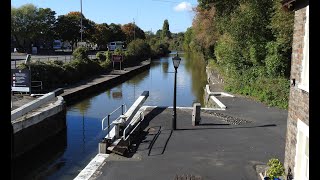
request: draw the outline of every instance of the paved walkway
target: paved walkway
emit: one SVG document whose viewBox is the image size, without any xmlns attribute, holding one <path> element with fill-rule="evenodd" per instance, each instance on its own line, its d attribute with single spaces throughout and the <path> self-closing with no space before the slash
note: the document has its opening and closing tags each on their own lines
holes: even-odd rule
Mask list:
<svg viewBox="0 0 320 180">
<path fill-rule="evenodd" d="M 136 138 L 134 152 L 127 157 L 123 157 L 112 153 L 94 175 L 91 179 L 151 179 L 156 180 L 192 177 L 195 179 L 210 180 L 258 180 L 258 175 L 256 171 L 256 167 L 267 163 L 269 159 L 275 157 L 283 161 L 284 157 L 287 111 L 274 108 L 269 108 L 261 104 L 245 98 L 237 97 L 226 97 L 220 101 L 227 103 L 228 109 L 225 111 L 201 111 L 201 124 L 195 127 L 191 125 L 192 110 L 177 109 L 177 131 L 171 131 L 171 127 L 172 109 L 160 108 L 148 108 L 145 113 L 145 121 L 139 134 Z"/>
</svg>

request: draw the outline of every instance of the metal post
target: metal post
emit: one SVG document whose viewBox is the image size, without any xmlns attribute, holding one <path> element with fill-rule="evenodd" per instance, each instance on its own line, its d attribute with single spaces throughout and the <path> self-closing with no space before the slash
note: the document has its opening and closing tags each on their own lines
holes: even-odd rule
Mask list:
<svg viewBox="0 0 320 180">
<path fill-rule="evenodd" d="M 176 130 L 176 86 L 177 72 L 177 68 L 175 68 L 175 73 L 174 88 L 174 94 L 173 109 L 173 114 L 172 129 L 175 130 Z"/>
<path fill-rule="evenodd" d="M 109 138 L 109 133 L 110 133 L 109 129 L 109 125 L 110 113 L 108 116 L 108 136 Z"/>
<path fill-rule="evenodd" d="M 124 113 L 124 108 L 123 110 L 124 104 L 121 105 L 122 109 L 122 116 Z"/>
<path fill-rule="evenodd" d="M 82 41 L 82 30 L 83 32 L 82 25 L 82 0 L 80 0 L 81 8 L 81 31 L 80 29 L 81 35 L 81 43 Z"/>
</svg>

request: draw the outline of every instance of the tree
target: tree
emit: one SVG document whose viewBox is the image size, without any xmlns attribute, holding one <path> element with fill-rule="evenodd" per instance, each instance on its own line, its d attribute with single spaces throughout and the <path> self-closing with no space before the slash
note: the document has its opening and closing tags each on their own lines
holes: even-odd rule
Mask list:
<svg viewBox="0 0 320 180">
<path fill-rule="evenodd" d="M 127 23 L 129 24 L 125 24 L 122 26 L 121 27 L 122 30 L 126 36 L 126 42 L 129 43 L 133 40 L 136 39 L 141 38 L 139 39 L 144 39 L 146 38 L 145 35 L 144 31 L 141 29 L 136 25 L 132 23 Z"/>
<path fill-rule="evenodd" d="M 202 10 L 209 10 L 213 7 L 215 7 L 216 10 L 218 15 L 221 16 L 226 16 L 233 12 L 239 5 L 240 0 L 198 0 L 198 8 Z"/>
<path fill-rule="evenodd" d="M 95 31 L 92 36 L 93 42 L 97 44 L 99 46 L 97 47 L 105 48 L 111 37 L 111 31 L 109 27 L 106 23 L 101 23 L 103 24 L 96 24 L 95 27 Z"/>
<path fill-rule="evenodd" d="M 39 10 L 37 14 L 37 29 L 41 30 L 39 31 L 37 31 L 37 37 L 36 44 L 39 45 L 43 45 L 50 49 L 52 43 L 54 39 L 54 26 L 56 22 L 55 13 L 56 15 L 55 11 L 53 11 L 49 8 L 39 8 Z"/>
<path fill-rule="evenodd" d="M 83 31 L 84 29 L 83 36 L 83 41 L 86 42 L 90 42 L 88 43 L 94 42 L 94 35 L 96 31 L 95 27 L 96 25 L 97 24 L 93 21 L 88 19 L 83 19 Z"/>
<path fill-rule="evenodd" d="M 191 49 L 190 44 L 193 39 L 193 31 L 192 27 L 188 27 L 190 28 L 187 28 L 187 30 L 184 34 L 183 49 L 186 51 L 190 51 Z"/>
<path fill-rule="evenodd" d="M 212 56 L 214 49 L 213 47 L 217 40 L 219 36 L 219 34 L 216 28 L 216 23 L 215 19 L 216 15 L 216 10 L 213 6 L 211 9 L 206 9 L 204 10 L 200 8 L 196 8 L 196 11 L 197 15 L 194 19 L 192 25 L 193 25 L 194 37 L 194 42 L 196 46 L 195 50 L 199 50 L 200 49 L 205 55 Z"/>
<path fill-rule="evenodd" d="M 21 8 L 17 8 L 11 7 L 11 34 L 16 43 L 19 48 L 23 48 L 29 51 L 31 50 L 31 45 L 38 45 L 46 41 L 50 41 L 53 34 L 53 27 L 56 20 L 55 17 L 55 12 L 48 8 L 42 8 L 38 9 L 38 8 L 31 4 L 27 4 L 20 7 Z"/>
<path fill-rule="evenodd" d="M 69 41 L 71 44 L 73 49 L 74 44 L 80 41 L 81 37 L 80 28 L 81 30 L 81 15 L 82 17 L 82 23 L 84 32 L 83 33 L 83 41 L 87 41 L 89 42 L 93 40 L 92 34 L 94 34 L 94 29 L 95 23 L 92 21 L 87 19 L 79 12 L 69 12 L 68 14 L 59 16 L 55 27 L 56 36 L 58 39 L 62 39 L 64 41 Z"/>
<path fill-rule="evenodd" d="M 111 32 L 111 36 L 110 41 L 124 41 L 126 40 L 126 36 L 123 31 L 122 32 L 121 26 L 122 25 L 118 24 L 111 23 L 109 26 Z"/>
<path fill-rule="evenodd" d="M 127 54 L 131 56 L 135 56 L 139 58 L 146 58 L 150 56 L 151 49 L 149 44 L 144 41 L 145 40 L 139 39 L 137 39 L 132 41 L 128 44 L 127 53 Z"/>
<path fill-rule="evenodd" d="M 80 26 L 79 19 L 77 16 L 70 14 L 68 15 L 62 15 L 58 16 L 56 25 L 55 27 L 56 37 L 64 41 L 69 41 L 72 46 L 72 51 L 74 46 L 74 45 L 80 38 Z"/>
<path fill-rule="evenodd" d="M 163 39 L 166 37 L 170 39 L 171 37 L 171 33 L 169 29 L 169 23 L 167 19 L 165 19 L 163 25 L 161 37 Z"/>
<path fill-rule="evenodd" d="M 155 37 L 155 34 L 151 31 L 146 31 L 145 34 L 147 40 L 149 40 Z"/>
<path fill-rule="evenodd" d="M 162 37 L 162 30 L 160 28 L 158 31 L 157 29 L 156 36 L 160 38 Z"/>
</svg>

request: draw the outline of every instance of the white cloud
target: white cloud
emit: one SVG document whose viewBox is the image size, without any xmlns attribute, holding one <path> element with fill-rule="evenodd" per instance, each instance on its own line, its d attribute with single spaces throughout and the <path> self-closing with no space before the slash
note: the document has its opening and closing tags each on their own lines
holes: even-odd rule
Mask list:
<svg viewBox="0 0 320 180">
<path fill-rule="evenodd" d="M 173 8 L 175 9 L 173 10 L 178 11 L 192 11 L 192 7 L 190 3 L 188 2 L 182 2 Z"/>
</svg>

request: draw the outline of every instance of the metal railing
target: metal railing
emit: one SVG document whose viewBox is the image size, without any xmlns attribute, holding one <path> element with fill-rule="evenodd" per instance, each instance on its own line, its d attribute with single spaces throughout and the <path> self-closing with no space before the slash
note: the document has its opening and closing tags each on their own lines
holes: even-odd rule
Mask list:
<svg viewBox="0 0 320 180">
<path fill-rule="evenodd" d="M 131 127 L 132 127 L 129 123 L 128 126 L 124 129 L 123 134 L 123 140 L 124 140 L 126 141 L 132 133 L 132 132 L 136 131 L 135 130 L 140 124 L 144 118 L 144 113 L 142 112 L 140 112 L 140 116 L 139 116 L 135 119 L 132 120 L 132 122 L 137 120 L 138 119 L 139 119 L 138 123 L 135 125 L 134 129 L 130 130 L 132 131 L 128 130 L 130 131 L 126 137 L 126 133 L 130 126 Z"/>
<path fill-rule="evenodd" d="M 40 87 L 41 91 L 43 89 L 42 82 L 43 81 L 31 81 L 31 84 L 34 83 L 39 83 L 39 85 L 31 85 L 32 89 L 33 88 L 37 88 Z"/>
<path fill-rule="evenodd" d="M 114 113 L 121 108 L 121 111 L 122 115 L 127 111 L 127 107 L 126 104 L 123 104 L 117 108 L 113 111 L 103 118 L 101 124 L 102 122 L 102 129 L 103 131 L 107 129 L 108 129 L 108 135 L 109 137 L 110 129 L 110 125 L 111 127 L 110 120 L 110 116 Z M 108 122 L 108 125 L 105 129 L 104 126 L 104 122 L 107 118 Z M 119 117 L 115 120 L 117 120 L 121 117 Z"/>
</svg>

